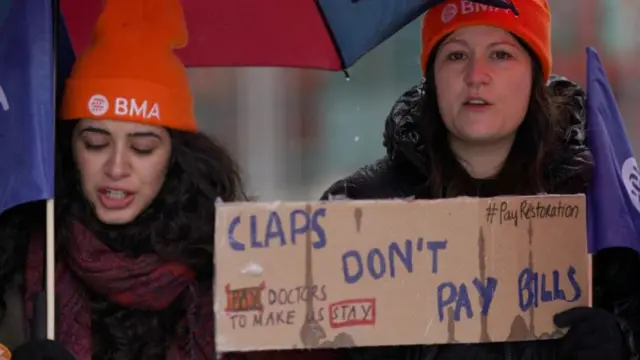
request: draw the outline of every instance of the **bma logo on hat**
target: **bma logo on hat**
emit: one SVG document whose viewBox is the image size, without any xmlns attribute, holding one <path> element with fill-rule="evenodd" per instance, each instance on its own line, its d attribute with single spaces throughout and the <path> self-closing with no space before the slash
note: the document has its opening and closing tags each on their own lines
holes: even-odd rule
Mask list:
<svg viewBox="0 0 640 360">
<path fill-rule="evenodd" d="M 448 3 L 444 8 L 441 14 L 441 19 L 443 23 L 447 23 L 454 19 L 458 13 L 458 9 L 456 5 L 453 3 Z"/>
<path fill-rule="evenodd" d="M 88 108 L 90 113 L 95 116 L 101 116 L 107 113 L 109 107 L 109 103 L 108 99 L 104 96 L 99 94 L 95 94 L 89 99 L 88 104 Z"/>
<path fill-rule="evenodd" d="M 471 14 L 484 13 L 499 13 L 510 14 L 511 10 L 505 8 L 501 8 L 468 0 L 459 0 L 447 4 L 443 9 L 441 15 L 441 19 L 443 23 L 450 23 L 457 15 L 463 16 Z"/>
</svg>

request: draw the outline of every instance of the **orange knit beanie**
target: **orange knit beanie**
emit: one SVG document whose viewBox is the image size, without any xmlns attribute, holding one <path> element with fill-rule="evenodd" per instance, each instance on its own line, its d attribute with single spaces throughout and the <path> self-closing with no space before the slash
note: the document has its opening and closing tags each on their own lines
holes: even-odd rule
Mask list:
<svg viewBox="0 0 640 360">
<path fill-rule="evenodd" d="M 186 45 L 188 38 L 183 12 L 179 0 L 106 0 L 105 7 L 94 28 L 91 45 L 77 60 L 65 85 L 60 114 L 61 120 L 68 120 L 85 118 L 130 121 L 193 132 L 198 131 L 193 109 L 193 98 L 190 91 L 186 69 L 173 51 Z"/>
<path fill-rule="evenodd" d="M 443 38 L 460 28 L 469 26 L 484 25 L 497 27 L 514 34 L 527 43 L 537 56 L 541 64 L 545 81 L 550 76 L 552 63 L 551 48 L 551 15 L 547 0 L 511 0 L 519 12 L 519 16 L 514 15 L 510 10 L 496 8 L 476 3 L 466 0 L 448 0 L 429 10 L 422 20 L 422 38 L 421 69 L 425 74 L 427 62 L 434 48 Z"/>
</svg>

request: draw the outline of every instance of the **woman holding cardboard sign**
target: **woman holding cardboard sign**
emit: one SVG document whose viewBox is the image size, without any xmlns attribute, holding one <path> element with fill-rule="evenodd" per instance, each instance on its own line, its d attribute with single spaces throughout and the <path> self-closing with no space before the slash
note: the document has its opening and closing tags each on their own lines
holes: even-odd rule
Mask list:
<svg viewBox="0 0 640 360">
<path fill-rule="evenodd" d="M 424 81 L 403 94 L 394 106 L 386 121 L 384 139 L 387 155 L 374 164 L 366 166 L 330 187 L 322 198 L 377 199 L 404 198 L 430 199 L 469 196 L 525 195 L 544 193 L 569 194 L 585 192 L 593 166 L 590 152 L 584 141 L 584 93 L 576 84 L 556 76 L 549 80 L 551 67 L 550 11 L 546 0 L 513 0 L 520 13 L 519 17 L 508 11 L 475 4 L 462 0 L 448 0 L 426 13 L 422 30 L 422 66 Z M 394 347 L 352 349 L 353 359 L 406 359 L 427 360 L 470 359 L 612 359 L 637 359 L 637 335 L 632 330 L 640 321 L 638 287 L 640 272 L 637 254 L 617 249 L 613 252 L 598 254 L 595 265 L 595 308 L 576 308 L 556 315 L 554 321 L 558 327 L 569 328 L 567 336 L 557 340 L 469 345 Z"/>
</svg>

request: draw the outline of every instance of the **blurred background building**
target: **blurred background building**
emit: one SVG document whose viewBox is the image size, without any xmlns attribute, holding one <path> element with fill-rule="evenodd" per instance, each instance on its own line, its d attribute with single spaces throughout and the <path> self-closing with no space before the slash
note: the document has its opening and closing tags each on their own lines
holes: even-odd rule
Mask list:
<svg viewBox="0 0 640 360">
<path fill-rule="evenodd" d="M 401 93 L 419 81 L 420 20 L 411 24 L 364 58 L 349 71 L 349 80 L 341 73 L 309 70 L 270 68 L 206 68 L 190 69 L 191 81 L 196 97 L 196 111 L 202 129 L 222 141 L 239 161 L 250 192 L 261 200 L 315 200 L 333 182 L 383 155 L 382 139 L 383 123 L 392 105 Z M 640 146 L 640 69 L 633 66 L 640 53 L 640 0 L 549 0 L 553 16 L 553 71 L 584 85 L 585 73 L 585 46 L 594 46 L 603 58 L 627 126 L 627 131 L 638 153 Z"/>
</svg>

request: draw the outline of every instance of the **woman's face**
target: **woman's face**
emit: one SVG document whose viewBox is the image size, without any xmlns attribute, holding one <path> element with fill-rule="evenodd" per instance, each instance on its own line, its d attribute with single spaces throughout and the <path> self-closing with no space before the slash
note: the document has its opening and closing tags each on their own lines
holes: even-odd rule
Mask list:
<svg viewBox="0 0 640 360">
<path fill-rule="evenodd" d="M 86 198 L 93 204 L 97 218 L 105 224 L 125 224 L 134 220 L 156 197 L 164 181 L 171 152 L 171 141 L 168 131 L 161 127 L 121 121 L 83 119 L 75 128 L 73 135 L 73 146 L 75 163 L 80 172 L 82 189 Z"/>
<path fill-rule="evenodd" d="M 528 107 L 532 84 L 532 59 L 523 46 L 510 34 L 502 29 L 486 26 L 473 26 L 460 29 L 450 35 L 442 44 L 437 52 L 434 67 L 439 110 L 452 140 L 469 144 L 486 145 L 507 140 L 512 141 L 518 128 L 522 122 Z"/>
</svg>

